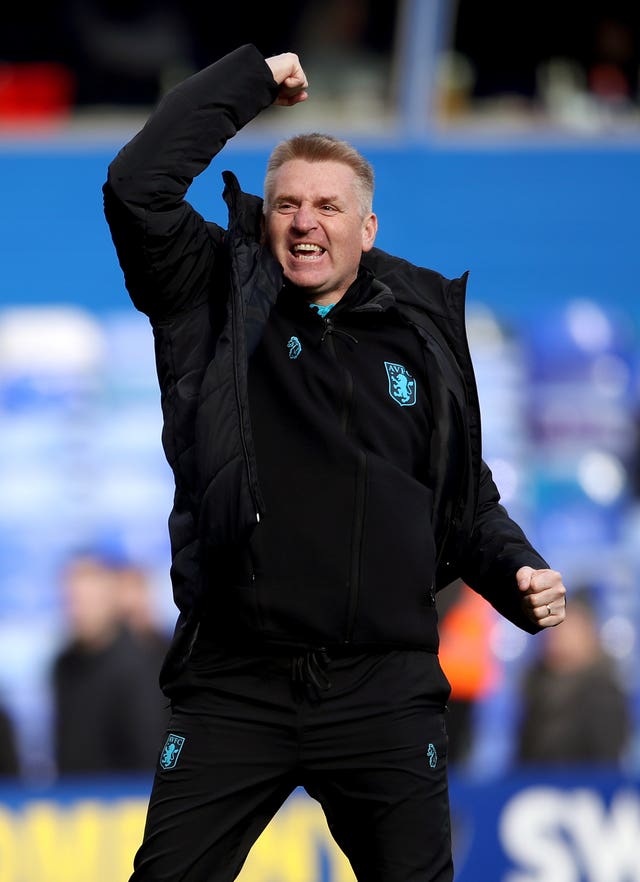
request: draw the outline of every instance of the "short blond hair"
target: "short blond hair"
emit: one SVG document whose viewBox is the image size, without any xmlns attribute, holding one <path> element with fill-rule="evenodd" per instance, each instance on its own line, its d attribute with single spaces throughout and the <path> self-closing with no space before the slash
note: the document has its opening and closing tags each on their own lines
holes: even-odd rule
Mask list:
<svg viewBox="0 0 640 882">
<path fill-rule="evenodd" d="M 264 212 L 269 209 L 272 201 L 275 175 L 279 168 L 287 162 L 296 159 L 301 159 L 311 162 L 333 161 L 342 163 L 350 167 L 355 172 L 355 186 L 363 218 L 372 213 L 374 186 L 374 171 L 370 162 L 351 144 L 334 136 L 318 133 L 296 135 L 281 142 L 273 150 L 268 160 L 264 184 Z"/>
</svg>

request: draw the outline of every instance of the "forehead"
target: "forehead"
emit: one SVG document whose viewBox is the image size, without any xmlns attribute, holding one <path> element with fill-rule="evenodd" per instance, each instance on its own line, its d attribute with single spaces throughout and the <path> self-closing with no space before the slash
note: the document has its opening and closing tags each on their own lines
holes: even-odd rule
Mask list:
<svg viewBox="0 0 640 882">
<path fill-rule="evenodd" d="M 273 182 L 273 195 L 276 197 L 280 195 L 295 196 L 310 198 L 336 196 L 348 199 L 356 196 L 355 186 L 356 176 L 354 170 L 344 163 L 332 160 L 313 162 L 302 159 L 294 159 L 286 162 L 276 171 Z"/>
</svg>

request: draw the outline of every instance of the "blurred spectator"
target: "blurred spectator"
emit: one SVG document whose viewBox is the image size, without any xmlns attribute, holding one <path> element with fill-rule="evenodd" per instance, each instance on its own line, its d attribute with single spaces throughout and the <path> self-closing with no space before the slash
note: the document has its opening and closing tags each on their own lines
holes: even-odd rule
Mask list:
<svg viewBox="0 0 640 882">
<path fill-rule="evenodd" d="M 542 635 L 542 654 L 525 673 L 522 694 L 522 716 L 518 732 L 516 757 L 519 762 L 545 765 L 558 764 L 618 764 L 624 757 L 630 733 L 630 710 L 628 697 L 622 687 L 615 663 L 604 650 L 599 637 L 597 622 L 590 596 L 586 588 L 568 599 L 566 620 L 559 628 L 549 630 Z"/>
<path fill-rule="evenodd" d="M 351 69 L 362 78 L 371 66 L 378 67 L 384 57 L 388 75 L 398 2 L 380 4 L 367 0 L 331 0 L 327 3 L 281 0 L 276 17 L 268 4 L 252 4 L 249 15 L 246 6 L 228 4 L 222 13 L 218 4 L 187 0 L 67 0 L 58 4 L 41 4 L 35 17 L 33 6 L 12 5 L 4 17 L 0 37 L 0 62 L 57 62 L 66 67 L 75 84 L 75 103 L 80 107 L 104 105 L 131 107 L 153 105 L 171 85 L 242 44 L 253 43 L 266 56 L 286 51 L 294 44 L 311 59 L 316 58 L 321 69 L 316 77 L 321 83 L 323 74 L 333 80 Z M 377 77 L 376 84 L 386 89 L 387 81 Z"/>
<path fill-rule="evenodd" d="M 548 93 L 569 90 L 573 102 L 588 94 L 597 104 L 620 110 L 628 110 L 638 104 L 638 71 L 640 64 L 640 5 L 630 0 L 611 0 L 606 4 L 587 4 L 574 0 L 560 4 L 545 0 L 525 7 L 503 0 L 480 4 L 471 0 L 458 0 L 452 50 L 465 58 L 473 73 L 473 97 L 484 105 L 509 102 L 510 107 L 532 111 L 548 102 Z"/>
<path fill-rule="evenodd" d="M 0 778 L 15 777 L 19 776 L 20 768 L 19 759 L 13 722 L 10 715 L 4 708 L 0 708 Z"/>
<path fill-rule="evenodd" d="M 150 678 L 157 687 L 158 700 L 166 707 L 166 701 L 159 687 L 158 678 L 160 670 L 170 643 L 170 636 L 159 623 L 154 607 L 148 574 L 143 568 L 134 562 L 126 560 L 117 560 L 110 565 L 114 576 L 114 585 L 117 613 L 122 623 L 136 639 L 148 662 Z"/>
<path fill-rule="evenodd" d="M 345 101 L 352 95 L 354 101 L 371 103 L 375 100 L 382 105 L 387 98 L 391 79 L 392 54 L 398 3 L 381 4 L 370 0 L 328 0 L 322 4 L 308 3 L 303 5 L 294 42 L 301 57 L 305 59 L 305 68 L 313 85 L 314 96 L 323 95 L 334 101 Z"/>
<path fill-rule="evenodd" d="M 490 647 L 491 627 L 495 614 L 491 607 L 475 592 L 462 582 L 437 595 L 440 621 L 440 659 L 443 670 L 449 681 L 452 691 L 447 707 L 448 756 L 451 763 L 464 763 L 469 757 L 473 746 L 474 726 L 474 710 L 478 702 L 484 698 L 489 690 L 494 688 L 499 674 L 498 665 Z"/>
<path fill-rule="evenodd" d="M 594 47 L 588 68 L 588 83 L 590 92 L 600 101 L 616 110 L 624 110 L 636 99 L 638 87 L 638 65 L 640 60 L 633 28 L 630 21 L 624 16 L 617 16 L 614 12 L 602 15 L 595 28 Z"/>
<path fill-rule="evenodd" d="M 56 764 L 61 774 L 151 770 L 154 766 L 164 725 L 156 678 L 150 678 L 149 660 L 138 640 L 122 623 L 113 570 L 98 556 L 87 553 L 74 557 L 65 568 L 63 588 L 70 633 L 69 640 L 54 660 L 53 671 Z"/>
</svg>

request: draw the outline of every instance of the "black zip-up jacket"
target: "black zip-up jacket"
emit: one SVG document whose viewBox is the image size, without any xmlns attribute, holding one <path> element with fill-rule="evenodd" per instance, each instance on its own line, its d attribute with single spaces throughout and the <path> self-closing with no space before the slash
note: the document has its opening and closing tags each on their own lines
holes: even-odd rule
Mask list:
<svg viewBox="0 0 640 882">
<path fill-rule="evenodd" d="M 235 133 L 274 101 L 278 91 L 268 66 L 254 47 L 244 46 L 169 91 L 143 128 L 113 159 L 104 188 L 105 213 L 133 304 L 149 316 L 153 329 L 164 422 L 162 444 L 175 477 L 174 505 L 169 520 L 174 598 L 181 615 L 162 676 L 165 686 L 190 653 L 204 609 L 213 615 L 227 585 L 228 562 L 246 549 L 264 510 L 252 433 L 247 380 L 249 359 L 261 340 L 272 309 L 284 284 L 281 267 L 261 241 L 262 201 L 242 192 L 232 173 L 223 172 L 229 219 L 227 230 L 205 220 L 183 199 L 190 184 Z M 523 614 L 514 574 L 523 564 L 538 568 L 547 566 L 500 504 L 498 491 L 481 456 L 480 413 L 464 322 L 465 277 L 451 280 L 375 249 L 363 256 L 363 266 L 373 274 L 376 286 L 391 293 L 399 313 L 420 338 L 430 383 L 433 429 L 425 460 L 426 482 L 433 496 L 432 526 L 436 555 L 435 590 L 461 577 L 512 622 L 531 633 L 539 629 Z M 437 648 L 435 611 L 425 641 L 426 648 Z M 406 608 L 407 623 L 417 611 Z M 265 635 L 254 634 L 257 646 Z M 360 644 L 371 643 L 363 633 Z"/>
<path fill-rule="evenodd" d="M 304 292 L 287 284 L 281 291 L 259 343 L 249 362 L 248 387 L 253 439 L 265 513 L 251 537 L 245 555 L 227 581 L 232 588 L 216 598 L 199 634 L 215 645 L 243 640 L 260 633 L 269 643 L 315 645 L 333 649 L 336 645 L 417 646 L 436 651 L 435 604 L 435 545 L 432 528 L 432 497 L 427 466 L 432 428 L 431 395 L 421 339 L 398 310 L 392 292 L 364 268 L 337 305 L 323 318 L 310 306 Z"/>
</svg>

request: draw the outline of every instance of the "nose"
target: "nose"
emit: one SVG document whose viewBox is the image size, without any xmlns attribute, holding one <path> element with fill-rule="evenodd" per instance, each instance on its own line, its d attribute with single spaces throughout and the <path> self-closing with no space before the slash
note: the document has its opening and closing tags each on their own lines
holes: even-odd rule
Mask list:
<svg viewBox="0 0 640 882">
<path fill-rule="evenodd" d="M 293 227 L 296 231 L 305 233 L 315 228 L 317 224 L 314 211 L 310 205 L 306 203 L 301 203 L 294 214 L 292 223 Z"/>
</svg>

